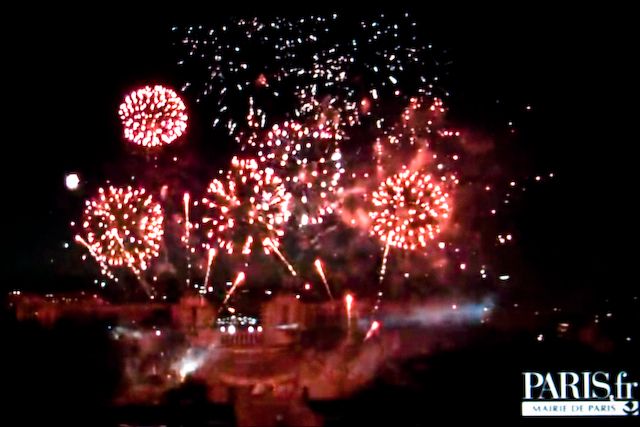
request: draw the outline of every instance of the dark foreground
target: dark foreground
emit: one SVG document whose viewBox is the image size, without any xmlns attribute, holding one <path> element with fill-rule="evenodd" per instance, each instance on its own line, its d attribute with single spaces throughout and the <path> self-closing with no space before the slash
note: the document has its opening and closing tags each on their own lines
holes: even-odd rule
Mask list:
<svg viewBox="0 0 640 427">
<path fill-rule="evenodd" d="M 577 372 L 582 370 L 625 371 L 638 378 L 638 346 L 634 340 L 604 353 L 580 341 L 563 338 L 549 338 L 539 342 L 529 333 L 499 333 L 488 329 L 480 339 L 462 348 L 440 352 L 432 355 L 393 359 L 383 364 L 371 386 L 345 401 L 308 401 L 300 404 L 322 424 L 328 426 L 351 425 L 431 425 L 444 420 L 455 425 L 465 422 L 490 420 L 517 423 L 558 423 L 563 425 L 572 420 L 564 418 L 523 419 L 519 413 L 523 394 L 522 372 L 530 370 L 541 372 L 567 370 Z M 214 405 L 207 402 L 203 384 L 193 383 L 172 391 L 160 406 L 112 406 L 112 399 L 122 385 L 122 361 L 102 325 L 70 323 L 58 325 L 54 330 L 45 330 L 30 322 L 19 323 L 4 319 L 2 328 L 4 356 L 4 419 L 14 421 L 2 425 L 169 426 L 297 425 L 308 423 L 308 417 L 301 418 L 278 402 L 251 401 L 251 397 L 238 397 L 234 405 Z M 579 422 L 596 425 L 634 421 L 629 419 L 580 418 Z"/>
</svg>

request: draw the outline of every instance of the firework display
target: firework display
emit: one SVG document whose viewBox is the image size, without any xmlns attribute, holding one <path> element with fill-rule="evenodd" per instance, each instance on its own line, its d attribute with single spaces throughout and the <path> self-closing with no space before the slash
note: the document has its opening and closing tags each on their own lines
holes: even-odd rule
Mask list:
<svg viewBox="0 0 640 427">
<path fill-rule="evenodd" d="M 383 287 L 403 286 L 412 280 L 428 286 L 436 281 L 452 283 L 478 270 L 480 279 L 488 279 L 490 267 L 481 260 L 473 211 L 494 216 L 506 206 L 515 189 L 509 187 L 504 203 L 494 180 L 484 181 L 479 160 L 486 149 L 447 121 L 447 91 L 440 86 L 439 74 L 447 72 L 444 51 L 429 42 L 413 18 L 406 14 L 382 14 L 366 19 L 335 14 L 288 18 L 257 19 L 231 18 L 216 26 L 173 27 L 174 49 L 184 81 L 180 95 L 198 103 L 199 116 L 227 131 L 197 144 L 219 144 L 218 137 L 233 145 L 230 162 L 221 156 L 215 171 L 199 158 L 190 164 L 202 171 L 203 182 L 180 183 L 184 210 L 175 208 L 180 203 L 162 195 L 162 203 L 175 206 L 171 217 L 184 245 L 176 249 L 185 260 L 186 287 L 206 293 L 243 271 L 249 283 L 256 277 L 248 257 L 257 247 L 285 264 L 291 275 L 302 281 L 321 281 L 329 300 L 351 281 L 377 295 L 375 309 L 382 303 Z M 162 86 L 146 87 L 128 94 L 119 110 L 127 139 L 146 148 L 169 144 L 185 132 L 187 117 L 184 101 L 173 91 Z M 106 270 L 124 265 L 140 275 L 158 249 L 127 247 L 127 224 L 103 225 L 100 236 L 77 237 Z M 512 231 L 496 225 L 497 243 L 511 242 Z M 180 173 L 163 176 L 162 188 L 175 187 L 170 177 Z M 467 209 L 479 192 L 483 201 Z"/>
<path fill-rule="evenodd" d="M 125 97 L 124 102 L 120 105 L 119 113 L 124 129 L 124 135 L 127 140 L 144 147 L 156 147 L 171 143 L 185 132 L 187 123 L 186 107 L 181 98 L 172 90 L 156 84 L 152 89 L 150 86 L 134 91 Z"/>
<path fill-rule="evenodd" d="M 333 14 L 326 16 L 314 15 L 292 19 L 277 17 L 271 20 L 233 18 L 221 25 L 212 27 L 197 26 L 173 27 L 180 56 L 178 63 L 189 76 L 181 89 L 186 93 L 193 93 L 197 102 L 211 100 L 217 111 L 212 125 L 225 127 L 231 135 L 247 125 L 237 117 L 245 117 L 250 109 L 254 111 L 258 123 L 265 127 L 268 117 L 277 117 L 288 110 L 289 94 L 305 97 L 326 94 L 337 97 L 344 110 L 350 113 L 351 123 L 358 123 L 357 110 L 362 109 L 368 114 L 389 109 L 388 98 L 403 98 L 404 92 L 431 95 L 436 88 L 437 78 L 434 71 L 443 66 L 442 61 L 434 58 L 433 46 L 425 40 L 415 21 L 409 15 L 381 14 L 374 20 L 365 20 Z M 386 126 L 385 120 L 380 118 L 378 124 Z"/>
<path fill-rule="evenodd" d="M 375 209 L 369 213 L 373 223 L 371 233 L 378 235 L 383 242 L 400 248 L 413 250 L 427 245 L 428 241 L 434 239 L 441 229 L 441 223 L 448 219 L 452 207 L 449 193 L 444 189 L 448 184 L 445 176 L 440 182 L 431 176 L 406 170 L 383 181 L 377 191 L 373 192 L 373 202 Z M 455 180 L 454 175 L 451 179 Z"/>
<path fill-rule="evenodd" d="M 208 211 L 202 221 L 207 230 L 207 238 L 215 241 L 219 248 L 231 254 L 237 251 L 248 255 L 251 251 L 255 241 L 262 243 L 267 239 L 273 244 L 262 244 L 268 254 L 273 246 L 277 247 L 279 239 L 284 233 L 283 229 L 290 216 L 289 205 L 290 195 L 287 191 L 282 180 L 269 169 L 260 169 L 257 160 L 234 157 L 230 169 L 223 180 L 215 179 L 210 183 L 207 194 L 201 201 Z M 212 247 L 211 243 L 204 243 L 207 250 Z"/>
<path fill-rule="evenodd" d="M 160 205 L 154 202 L 152 196 L 147 196 L 144 189 L 116 188 L 111 186 L 107 189 L 100 188 L 97 196 L 87 201 L 82 224 L 84 236 L 77 235 L 76 240 L 86 246 L 92 255 L 101 266 L 103 274 L 115 279 L 114 270 L 119 267 L 129 268 L 139 279 L 142 273 L 148 268 L 152 259 L 158 256 L 163 234 L 163 213 Z"/>
<path fill-rule="evenodd" d="M 265 139 L 260 141 L 252 139 L 250 143 L 256 150 L 262 167 L 273 170 L 283 180 L 288 191 L 292 195 L 293 205 L 292 209 L 300 225 L 321 223 L 324 217 L 333 213 L 338 205 L 338 197 L 340 192 L 339 179 L 344 170 L 341 162 L 342 157 L 338 144 L 340 135 L 338 131 L 321 123 L 312 129 L 295 122 L 285 122 L 280 126 L 276 124 L 268 133 Z"/>
<path fill-rule="evenodd" d="M 439 414 L 459 413 L 460 403 L 440 391 L 486 383 L 487 371 L 492 375 L 491 388 L 465 403 L 469 417 L 520 418 L 516 379 L 524 371 L 559 374 L 551 368 L 584 359 L 574 370 L 611 372 L 633 391 L 639 306 L 636 289 L 622 277 L 625 248 L 616 236 L 627 237 L 630 221 L 610 221 L 625 193 L 624 141 L 605 153 L 599 145 L 585 151 L 585 139 L 603 140 L 595 128 L 605 123 L 606 135 L 624 128 L 625 120 L 613 120 L 629 91 L 607 75 L 629 56 L 618 40 L 562 38 L 552 25 L 502 19 L 506 28 L 475 16 L 472 25 L 458 13 L 356 10 L 337 12 L 243 8 L 233 13 L 216 5 L 194 25 L 124 18 L 123 25 L 94 26 L 56 20 L 24 27 L 35 42 L 24 43 L 21 30 L 9 56 L 11 67 L 38 70 L 52 58 L 58 59 L 53 70 L 16 80 L 22 133 L 29 135 L 20 154 L 5 156 L 23 166 L 10 176 L 10 239 L 5 306 L 15 401 L 46 403 L 40 418 L 91 419 L 91 413 L 106 414 L 113 423 L 184 418 L 205 425 L 428 424 Z M 628 392 L 623 401 L 595 396 L 611 410 L 587 414 L 608 417 L 633 397 Z M 585 87 L 605 88 L 601 103 L 580 102 Z M 588 228 L 582 217 L 621 229 Z M 33 424 L 29 413 L 17 407 L 24 424 Z M 585 125 L 585 108 L 597 119 Z M 611 54 L 597 56 L 599 45 Z"/>
</svg>

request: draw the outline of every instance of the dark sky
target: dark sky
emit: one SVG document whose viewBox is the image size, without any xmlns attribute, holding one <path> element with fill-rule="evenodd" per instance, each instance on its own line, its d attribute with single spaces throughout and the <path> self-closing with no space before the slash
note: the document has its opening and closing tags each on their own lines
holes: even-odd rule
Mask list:
<svg viewBox="0 0 640 427">
<path fill-rule="evenodd" d="M 505 118 L 513 116 L 525 132 L 521 140 L 532 166 L 542 173 L 552 171 L 557 175 L 553 185 L 530 192 L 518 221 L 527 231 L 523 244 L 528 263 L 537 266 L 541 278 L 554 277 L 553 270 L 561 270 L 563 284 L 573 292 L 584 288 L 586 292 L 625 288 L 632 253 L 623 243 L 635 244 L 635 220 L 631 210 L 629 186 L 633 169 L 632 150 L 636 138 L 635 123 L 625 118 L 633 115 L 636 89 L 630 79 L 633 55 L 628 29 L 622 21 L 614 30 L 605 31 L 616 18 L 568 12 L 560 14 L 539 12 L 535 14 L 519 13 L 485 20 L 470 16 L 459 18 L 454 15 L 422 16 L 436 40 L 450 46 L 453 63 L 447 81 L 452 97 L 450 107 L 461 120 L 490 132 Z M 103 20 L 94 15 L 86 19 L 40 17 L 26 22 L 8 38 L 7 66 L 13 73 L 12 81 L 6 81 L 13 103 L 9 124 L 17 134 L 5 143 L 4 161 L 6 200 L 4 227 L 3 290 L 51 280 L 58 271 L 49 259 L 61 260 L 62 243 L 73 236 L 68 224 L 79 214 L 82 198 L 64 189 L 64 174 L 76 170 L 89 180 L 104 180 L 104 165 L 121 159 L 124 143 L 116 110 L 125 93 L 142 85 L 158 83 L 179 86 L 174 57 L 169 54 L 171 21 L 112 19 Z M 192 111 L 189 131 L 198 133 L 198 111 Z M 518 116 L 527 104 L 533 107 L 527 119 Z"/>
</svg>

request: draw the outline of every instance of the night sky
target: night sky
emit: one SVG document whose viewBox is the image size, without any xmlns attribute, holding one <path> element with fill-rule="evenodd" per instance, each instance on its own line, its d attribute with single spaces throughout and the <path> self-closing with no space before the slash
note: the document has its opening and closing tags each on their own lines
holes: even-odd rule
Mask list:
<svg viewBox="0 0 640 427">
<path fill-rule="evenodd" d="M 521 12 L 487 20 L 469 16 L 458 18 L 452 14 L 423 15 L 418 19 L 441 47 L 446 45 L 452 62 L 444 83 L 451 94 L 447 104 L 452 119 L 491 139 L 508 132 L 507 121 L 514 121 L 519 146 L 505 148 L 504 155 L 519 159 L 513 167 L 541 174 L 554 173 L 554 179 L 533 187 L 522 198 L 522 209 L 513 217 L 520 234 L 520 279 L 515 297 L 572 302 L 632 290 L 633 258 L 636 236 L 632 181 L 635 123 L 626 119 L 635 109 L 635 87 L 628 78 L 633 70 L 630 31 L 622 22 L 611 31 L 613 18 L 552 11 L 531 14 Z M 84 199 L 127 154 L 117 110 L 126 92 L 147 84 L 163 84 L 179 89 L 181 82 L 171 48 L 171 23 L 119 19 L 97 20 L 93 14 L 83 19 L 41 17 L 27 20 L 7 41 L 11 80 L 5 80 L 12 100 L 9 123 L 11 137 L 5 139 L 5 182 L 3 290 L 53 290 L 73 284 L 91 283 L 95 277 L 86 278 L 76 257 L 83 252 L 80 248 L 64 249 L 63 242 L 72 242 L 73 234 L 68 222 L 80 219 Z M 187 138 L 207 145 L 208 125 L 192 99 L 185 98 L 190 118 Z M 65 189 L 64 176 L 77 171 L 88 184 L 75 194 Z M 221 143 L 220 157 L 228 156 L 229 146 Z"/>
</svg>

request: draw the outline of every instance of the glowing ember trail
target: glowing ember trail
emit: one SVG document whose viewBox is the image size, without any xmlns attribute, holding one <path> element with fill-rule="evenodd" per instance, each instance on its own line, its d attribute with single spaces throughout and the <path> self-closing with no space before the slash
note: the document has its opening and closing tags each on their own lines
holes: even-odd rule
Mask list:
<svg viewBox="0 0 640 427">
<path fill-rule="evenodd" d="M 386 272 L 387 262 L 389 251 L 390 243 L 392 239 L 393 233 L 394 232 L 390 232 L 385 244 L 380 272 L 379 277 L 379 284 L 381 284 L 385 276 Z"/>
<path fill-rule="evenodd" d="M 191 226 L 189 213 L 189 209 L 190 195 L 186 192 L 183 197 L 184 206 L 185 222 L 185 240 L 187 252 L 187 274 L 186 283 L 188 287 L 190 285 L 191 273 L 191 266 L 190 243 L 190 230 Z"/>
<path fill-rule="evenodd" d="M 270 238 L 265 238 L 263 242 L 264 247 L 270 247 L 283 262 L 287 267 L 293 276 L 297 276 L 297 274 L 294 268 L 293 267 L 286 259 L 279 250 L 273 243 Z"/>
<path fill-rule="evenodd" d="M 345 296 L 345 300 L 347 312 L 347 321 L 348 335 L 351 336 L 352 332 L 352 305 L 354 301 L 354 299 L 352 295 L 348 294 Z"/>
<path fill-rule="evenodd" d="M 190 195 L 187 193 L 185 193 L 183 197 L 184 204 L 184 208 L 185 214 L 186 224 L 189 224 L 189 205 Z M 187 233 L 189 227 L 187 226 L 186 225 Z"/>
<path fill-rule="evenodd" d="M 380 327 L 381 326 L 379 322 L 377 321 L 373 321 L 369 330 L 366 335 L 364 339 L 365 340 L 369 339 Z"/>
<path fill-rule="evenodd" d="M 204 286 L 206 290 L 207 285 L 208 286 L 210 270 L 211 268 L 212 262 L 216 254 L 216 252 L 214 248 L 210 248 L 208 252 L 208 259 L 205 278 Z"/>
<path fill-rule="evenodd" d="M 223 301 L 222 306 L 226 304 L 236 288 L 240 283 L 244 281 L 245 277 L 245 276 L 244 272 L 240 272 L 232 286 L 227 293 Z"/>
<path fill-rule="evenodd" d="M 318 258 L 314 263 L 315 266 L 320 275 L 325 286 L 328 294 L 331 300 L 332 299 L 333 301 L 333 297 L 331 292 L 324 272 L 323 269 L 321 261 Z"/>
</svg>

